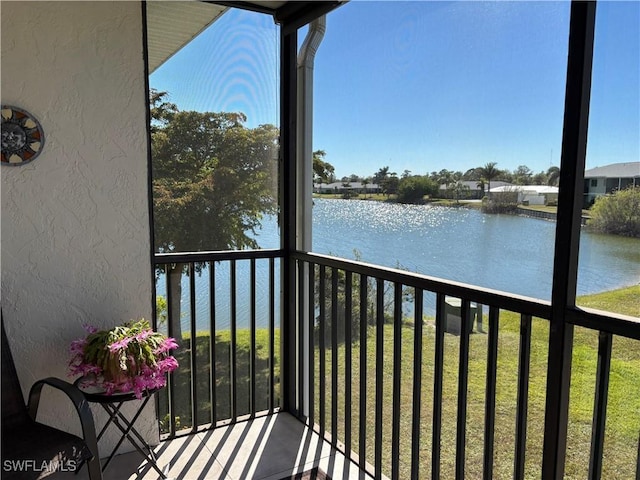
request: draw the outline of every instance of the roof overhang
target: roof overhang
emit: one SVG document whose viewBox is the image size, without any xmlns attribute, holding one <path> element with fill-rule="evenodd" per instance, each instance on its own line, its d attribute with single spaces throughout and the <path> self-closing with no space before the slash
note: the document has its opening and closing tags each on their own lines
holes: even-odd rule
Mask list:
<svg viewBox="0 0 640 480">
<path fill-rule="evenodd" d="M 234 7 L 250 10 L 272 15 L 275 22 L 284 25 L 289 29 L 296 29 L 339 6 L 343 1 L 322 1 L 310 2 L 288 1 L 222 1 L 218 2 L 196 1 L 174 1 L 155 0 L 146 2 L 148 63 L 149 73 L 153 73 L 159 67 L 204 30 L 220 18 L 229 8 Z"/>
<path fill-rule="evenodd" d="M 149 1 L 146 8 L 148 60 L 149 74 L 153 72 L 200 33 L 219 18 L 229 7 L 194 1 Z"/>
</svg>

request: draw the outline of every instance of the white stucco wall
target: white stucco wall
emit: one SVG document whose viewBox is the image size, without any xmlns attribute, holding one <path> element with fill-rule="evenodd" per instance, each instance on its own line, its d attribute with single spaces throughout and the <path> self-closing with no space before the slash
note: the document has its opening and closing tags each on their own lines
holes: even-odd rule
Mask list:
<svg viewBox="0 0 640 480">
<path fill-rule="evenodd" d="M 47 137 L 43 152 L 35 161 L 20 167 L 1 166 L 1 224 L 2 311 L 24 394 L 35 380 L 49 375 L 67 379 L 68 343 L 84 334 L 82 325 L 112 326 L 136 317 L 151 317 L 150 235 L 148 214 L 147 149 L 141 3 L 137 2 L 1 2 L 2 104 L 24 108 L 38 118 Z M 45 394 L 40 419 L 79 434 L 72 407 L 61 396 Z M 146 409 L 140 427 L 149 440 L 158 442 L 154 408 Z M 101 455 L 109 454 L 113 434 L 101 443 Z"/>
</svg>

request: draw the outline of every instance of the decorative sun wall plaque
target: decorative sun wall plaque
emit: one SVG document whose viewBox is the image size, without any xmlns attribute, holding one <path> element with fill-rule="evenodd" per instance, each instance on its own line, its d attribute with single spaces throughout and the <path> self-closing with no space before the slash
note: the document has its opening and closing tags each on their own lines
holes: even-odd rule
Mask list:
<svg viewBox="0 0 640 480">
<path fill-rule="evenodd" d="M 42 150 L 44 143 L 44 134 L 41 125 L 31 114 L 24 110 L 16 107 L 3 105 L 1 108 L 1 117 L 2 121 L 1 130 L 1 161 L 2 165 L 18 166 L 23 165 L 35 159 Z"/>
</svg>

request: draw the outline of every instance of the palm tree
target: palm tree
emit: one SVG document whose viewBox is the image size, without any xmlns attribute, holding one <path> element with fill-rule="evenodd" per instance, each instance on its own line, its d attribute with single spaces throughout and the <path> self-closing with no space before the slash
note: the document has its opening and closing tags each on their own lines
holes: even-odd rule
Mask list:
<svg viewBox="0 0 640 480">
<path fill-rule="evenodd" d="M 481 198 L 484 197 L 485 189 L 485 184 L 486 180 L 483 178 L 481 178 L 477 181 L 476 186 L 482 191 Z"/>
<path fill-rule="evenodd" d="M 556 186 L 559 180 L 560 172 L 560 171 L 559 167 L 555 166 L 551 166 L 547 171 L 547 182 L 549 186 Z"/>
<path fill-rule="evenodd" d="M 485 179 L 487 183 L 488 195 L 490 197 L 491 184 L 491 180 L 499 176 L 501 172 L 496 168 L 497 162 L 489 162 L 480 168 L 481 177 Z"/>
</svg>

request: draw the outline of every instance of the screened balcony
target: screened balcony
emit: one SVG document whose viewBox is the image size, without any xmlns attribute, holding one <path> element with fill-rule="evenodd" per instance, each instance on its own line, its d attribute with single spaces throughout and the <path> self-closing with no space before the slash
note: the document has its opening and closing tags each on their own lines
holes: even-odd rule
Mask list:
<svg viewBox="0 0 640 480">
<path fill-rule="evenodd" d="M 577 249 L 581 218 L 580 205 L 585 140 L 594 16 L 593 4 L 572 4 L 559 203 L 552 296 L 550 302 L 307 251 L 304 246 L 306 206 L 299 196 L 308 194 L 299 177 L 305 169 L 298 154 L 306 139 L 287 128 L 296 117 L 301 126 L 307 100 L 297 89 L 295 69 L 300 21 L 281 24 L 281 153 L 283 160 L 282 249 L 243 252 L 158 253 L 155 258 L 161 292 L 169 298 L 167 312 L 173 312 L 168 271 L 176 265 L 183 265 L 183 298 L 188 298 L 189 331 L 202 333 L 201 318 L 196 319 L 196 284 L 207 283 L 207 331 L 192 344 L 186 343 L 188 367 L 176 376 L 166 398 L 160 401 L 162 428 L 168 439 L 279 412 L 288 412 L 317 433 L 365 473 L 377 478 L 524 478 L 532 475 L 560 479 L 565 473 L 592 478 L 610 477 L 605 460 L 617 443 L 607 425 L 613 344 L 617 353 L 637 348 L 640 335 L 636 318 L 575 307 Z M 597 369 L 590 376 L 593 409 L 589 426 L 570 416 L 570 398 L 585 389 L 571 377 L 572 349 L 586 341 L 596 345 Z M 626 476 L 638 475 L 638 445 L 636 441 L 627 454 Z M 304 18 L 304 23 L 334 7 L 326 5 Z M 177 400 L 177 391 L 190 391 Z M 451 315 L 452 302 L 460 308 Z"/>
<path fill-rule="evenodd" d="M 640 335 L 636 318 L 580 308 L 575 305 L 581 194 L 593 44 L 594 4 L 572 4 L 562 147 L 562 161 L 551 301 L 545 301 L 389 268 L 317 254 L 304 245 L 305 227 L 306 166 L 297 152 L 304 149 L 305 136 L 283 127 L 280 139 L 283 172 L 281 249 L 229 252 L 157 253 L 153 261 L 160 272 L 157 287 L 167 296 L 167 332 L 171 335 L 171 315 L 187 315 L 190 335 L 197 331 L 202 336 L 184 342 L 183 370 L 175 375 L 165 397 L 159 403 L 162 432 L 170 439 L 284 412 L 298 419 L 356 465 L 361 473 L 377 478 L 542 478 L 631 476 L 639 474 L 638 441 L 633 442 L 623 466 L 606 466 L 607 451 L 620 443 L 607 420 L 612 364 L 622 360 L 618 352 L 636 348 Z M 296 82 L 297 28 L 336 6 L 327 4 L 281 24 L 281 125 L 304 124 L 305 106 Z M 588 425 L 572 417 L 570 397 L 585 390 L 571 373 L 574 346 L 596 341 L 597 368 L 592 372 L 593 407 Z M 170 273 L 178 264 L 182 270 L 182 296 L 190 306 L 179 313 L 172 307 Z M 196 295 L 202 281 L 208 285 L 208 318 L 196 315 Z"/>
<path fill-rule="evenodd" d="M 624 377 L 640 368 L 630 354 L 640 348 L 640 324 L 638 318 L 576 305 L 578 257 L 596 11 L 594 3 L 572 2 L 562 128 L 561 170 L 551 295 L 547 301 L 476 286 L 471 278 L 460 282 L 318 253 L 304 243 L 312 172 L 300 153 L 299 126 L 305 118 L 297 88 L 300 28 L 341 6 L 336 2 L 218 2 L 257 11 L 277 22 L 279 132 L 278 223 L 281 227 L 278 246 L 257 250 L 162 253 L 148 243 L 147 204 L 126 194 L 146 189 L 144 196 L 151 204 L 151 174 L 139 165 L 145 161 L 144 147 L 131 162 L 118 143 L 129 138 L 130 124 L 122 121 L 122 131 L 99 134 L 124 109 L 118 104 L 96 123 L 100 128 L 76 139 L 79 126 L 68 134 L 69 142 L 56 141 L 54 128 L 50 143 L 62 159 L 70 155 L 61 145 L 74 145 L 78 151 L 70 166 L 61 162 L 41 176 L 39 188 L 19 190 L 25 179 L 14 172 L 3 199 L 6 220 L 16 233 L 3 242 L 13 247 L 6 259 L 9 274 L 3 273 L 3 315 L 12 322 L 13 339 L 31 347 L 31 336 L 48 346 L 52 329 L 64 340 L 93 314 L 107 324 L 153 303 L 152 318 L 171 336 L 176 321 L 183 323 L 179 370 L 169 378 L 169 387 L 159 394 L 155 413 L 161 440 L 155 451 L 171 478 L 283 478 L 318 466 L 332 478 L 640 478 L 640 432 L 634 424 L 620 436 L 619 420 L 640 417 L 611 392 L 630 392 Z M 91 108 L 102 69 L 76 83 L 64 80 L 56 91 L 74 87 L 68 104 L 102 112 L 116 98 L 140 108 L 147 92 L 136 49 L 127 61 L 140 67 L 133 91 L 146 90 L 132 100 L 125 96 L 132 83 L 117 82 L 100 108 Z M 134 452 L 116 457 L 104 478 L 158 477 Z M 79 209 L 59 226 L 54 215 L 77 205 L 93 205 L 95 191 L 100 236 L 87 228 L 87 242 L 75 242 L 76 233 L 95 224 Z M 91 163 L 100 148 L 83 151 L 84 141 L 105 138 L 110 159 L 125 159 L 114 168 Z M 108 22 L 123 8 L 133 26 L 138 19 L 129 5 L 114 8 L 96 1 L 93 23 Z M 67 188 L 57 187 L 53 200 L 32 201 L 63 172 L 69 176 Z M 110 55 L 110 72 L 131 71 L 118 67 L 133 40 L 117 32 L 128 43 Z M 196 287 L 207 281 L 207 318 L 196 315 Z M 169 273 L 178 265 L 184 307 L 178 310 Z M 574 416 L 571 399 L 586 394 L 590 408 Z M 49 232 L 58 250 L 31 247 L 29 242 L 42 242 Z M 591 345 L 587 374 L 576 369 L 585 355 L 584 343 Z M 37 358 L 37 365 L 53 364 L 60 351 Z M 25 5 L 14 4 L 11 11 L 24 9 L 24 17 L 37 18 Z M 159 296 L 166 297 L 166 319 L 157 307 Z M 50 75 L 22 75 L 30 81 L 51 80 Z M 17 215 L 28 201 L 34 204 L 30 215 Z M 24 375 L 32 367 L 23 348 L 22 357 Z M 154 294 L 139 299 L 145 281 Z M 103 61 L 103 49 L 86 55 Z M 36 302 L 24 291 L 41 291 Z M 56 36 L 66 32 L 53 23 Z M 63 122 L 83 116 L 67 114 Z M 35 277 L 37 289 L 25 279 Z M 24 228 L 18 218 L 30 220 Z"/>
</svg>

